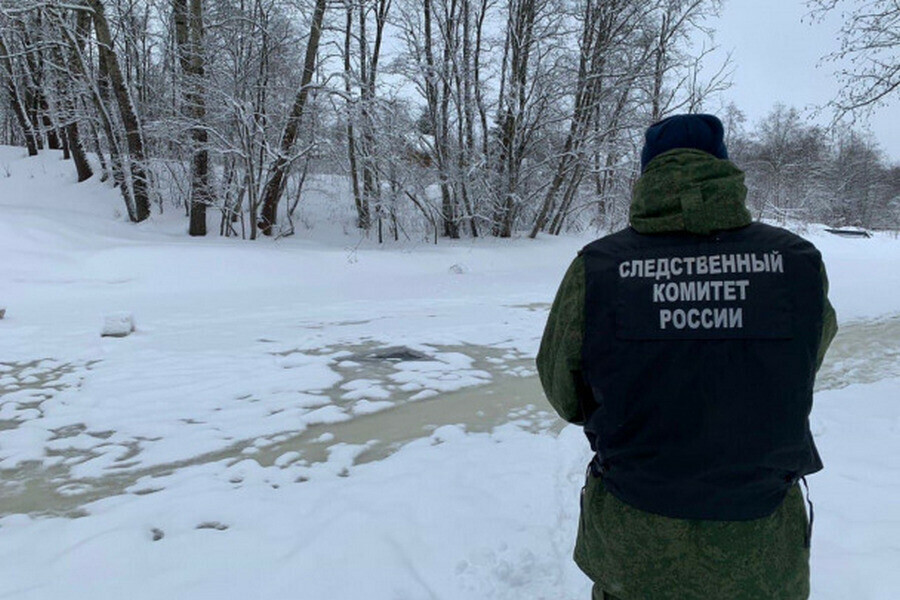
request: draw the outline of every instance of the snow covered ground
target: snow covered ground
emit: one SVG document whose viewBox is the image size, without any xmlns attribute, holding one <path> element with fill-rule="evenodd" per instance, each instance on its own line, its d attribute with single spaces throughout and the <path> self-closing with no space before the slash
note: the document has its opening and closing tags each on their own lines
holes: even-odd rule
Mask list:
<svg viewBox="0 0 900 600">
<path fill-rule="evenodd" d="M 361 597 L 390 600 L 588 598 L 590 584 L 571 563 L 581 479 L 589 453 L 580 431 L 552 419 L 531 368 L 549 303 L 569 261 L 588 238 L 406 244 L 382 248 L 324 227 L 275 242 L 187 238 L 183 216 L 166 215 L 137 226 L 125 223 L 118 192 L 94 180 L 75 185 L 71 166 L 52 153 L 28 160 L 21 149 L 0 147 L 0 304 L 8 312 L 0 324 L 0 598 L 179 598 L 340 600 Z M 900 405 L 900 240 L 885 234 L 862 240 L 836 238 L 814 228 L 805 233 L 824 253 L 842 330 L 821 374 L 812 425 L 827 469 L 810 479 L 816 514 L 813 555 L 813 598 L 895 599 L 900 582 Z M 100 337 L 106 314 L 132 312 L 138 331 L 126 338 Z M 312 195 L 313 209 L 335 194 Z"/>
</svg>

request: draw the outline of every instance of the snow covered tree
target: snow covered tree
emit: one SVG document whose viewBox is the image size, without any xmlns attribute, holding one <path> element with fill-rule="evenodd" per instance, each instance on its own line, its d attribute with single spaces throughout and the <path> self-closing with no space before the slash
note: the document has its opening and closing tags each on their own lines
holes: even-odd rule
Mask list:
<svg viewBox="0 0 900 600">
<path fill-rule="evenodd" d="M 634 169 L 635 142 L 650 115 L 698 105 L 710 90 L 694 77 L 702 56 L 686 42 L 718 0 L 343 0 L 337 11 L 321 0 L 0 0 L 0 72 L 4 125 L 33 154 L 44 148 L 60 148 L 74 159 L 80 180 L 94 169 L 120 189 L 130 220 L 140 221 L 170 205 L 186 212 L 190 235 L 205 235 L 208 210 L 221 211 L 220 236 L 291 235 L 294 215 L 309 177 L 344 175 L 357 228 L 382 240 L 411 234 L 509 237 L 521 232 L 559 232 L 587 208 L 606 215 L 607 207 L 623 203 Z"/>
<path fill-rule="evenodd" d="M 173 17 L 179 62 L 185 81 L 183 85 L 184 93 L 185 115 L 190 124 L 191 149 L 190 236 L 206 236 L 206 207 L 214 202 L 210 181 L 209 136 L 206 121 L 206 104 L 204 96 L 206 85 L 203 40 L 203 0 L 172 0 Z"/>
<path fill-rule="evenodd" d="M 895 0 L 808 0 L 813 17 L 820 18 L 840 10 L 843 22 L 840 32 L 840 48 L 824 57 L 825 61 L 834 63 L 837 67 L 837 74 L 842 86 L 838 97 L 831 102 L 839 118 L 858 111 L 865 112 L 885 103 L 900 90 L 900 4 Z"/>
<path fill-rule="evenodd" d="M 319 42 L 321 37 L 326 6 L 326 0 L 316 0 L 307 42 L 301 82 L 281 136 L 277 152 L 269 167 L 261 198 L 261 215 L 259 223 L 260 232 L 268 236 L 273 235 L 278 206 L 285 189 L 290 168 L 295 159 L 294 146 L 300 132 L 299 129 L 307 107 L 309 94 L 316 65 Z"/>
</svg>

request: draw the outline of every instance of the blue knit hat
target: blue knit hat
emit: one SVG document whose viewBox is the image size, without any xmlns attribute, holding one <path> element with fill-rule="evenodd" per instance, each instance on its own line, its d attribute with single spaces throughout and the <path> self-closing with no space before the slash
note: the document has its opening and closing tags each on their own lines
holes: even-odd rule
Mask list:
<svg viewBox="0 0 900 600">
<path fill-rule="evenodd" d="M 669 117 L 650 126 L 645 133 L 645 143 L 641 155 L 641 171 L 644 172 L 649 162 L 658 155 L 677 148 L 681 148 L 701 150 L 721 159 L 728 159 L 727 149 L 724 142 L 724 128 L 721 122 L 717 117 L 707 114 L 683 114 Z"/>
</svg>

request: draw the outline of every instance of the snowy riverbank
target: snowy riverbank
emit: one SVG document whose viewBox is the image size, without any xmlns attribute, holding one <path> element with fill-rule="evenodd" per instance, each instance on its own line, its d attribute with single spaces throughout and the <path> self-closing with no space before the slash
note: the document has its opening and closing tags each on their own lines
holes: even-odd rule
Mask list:
<svg viewBox="0 0 900 600">
<path fill-rule="evenodd" d="M 566 265 L 587 238 L 408 244 L 384 248 L 337 232 L 307 231 L 277 242 L 187 238 L 182 216 L 162 216 L 136 227 L 122 221 L 118 192 L 93 180 L 79 185 L 55 152 L 25 160 L 22 149 L 0 148 L 0 307 L 8 309 L 0 333 L 0 598 L 175 598 L 344 600 L 361 595 L 378 600 L 587 598 L 590 584 L 570 562 L 581 481 L 588 452 L 579 430 L 554 422 L 537 386 L 531 365 L 548 307 Z M 841 239 L 813 228 L 806 233 L 825 254 L 842 331 L 823 370 L 812 423 L 827 469 L 810 480 L 816 511 L 813 558 L 813 599 L 894 598 L 900 579 L 890 567 L 900 560 L 895 541 L 900 534 L 900 407 L 900 240 L 881 233 L 872 239 Z M 138 332 L 122 340 L 99 337 L 104 314 L 114 311 L 133 312 Z"/>
</svg>

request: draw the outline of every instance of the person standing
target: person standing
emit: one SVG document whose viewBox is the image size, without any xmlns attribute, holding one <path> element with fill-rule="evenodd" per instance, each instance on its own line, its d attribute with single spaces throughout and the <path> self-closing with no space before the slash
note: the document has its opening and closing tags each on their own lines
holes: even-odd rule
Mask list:
<svg viewBox="0 0 900 600">
<path fill-rule="evenodd" d="M 582 426 L 594 453 L 583 490 L 574 561 L 594 582 L 594 600 L 720 600 L 806 599 L 809 594 L 809 554 L 812 514 L 808 519 L 798 482 L 823 467 L 808 425 L 815 375 L 837 330 L 836 314 L 827 297 L 828 280 L 820 254 L 811 243 L 786 230 L 753 221 L 747 208 L 743 173 L 729 160 L 721 122 L 714 115 L 673 115 L 646 130 L 641 176 L 634 186 L 629 227 L 587 245 L 570 264 L 552 306 L 536 360 L 541 382 L 548 399 L 562 419 Z"/>
</svg>

